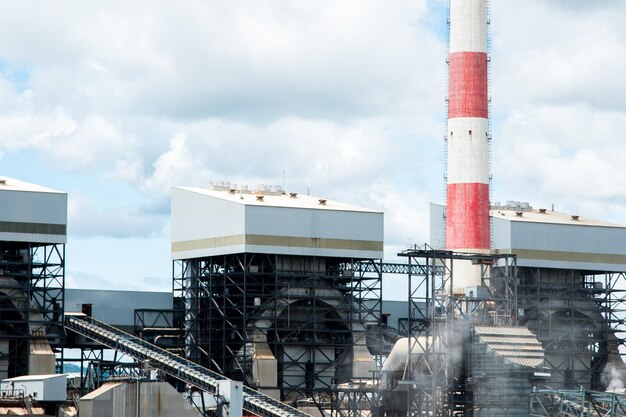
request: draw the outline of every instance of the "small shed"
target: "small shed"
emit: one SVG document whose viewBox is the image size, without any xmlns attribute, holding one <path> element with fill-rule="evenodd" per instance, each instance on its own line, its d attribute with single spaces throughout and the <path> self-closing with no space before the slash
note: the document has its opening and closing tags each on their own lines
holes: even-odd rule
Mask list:
<svg viewBox="0 0 626 417">
<path fill-rule="evenodd" d="M 30 375 L 4 379 L 0 383 L 0 390 L 3 397 L 32 397 L 32 399 L 39 401 L 51 401 L 49 402 L 64 401 L 67 399 L 67 376 L 64 374 L 48 374 L 46 375 Z"/>
</svg>

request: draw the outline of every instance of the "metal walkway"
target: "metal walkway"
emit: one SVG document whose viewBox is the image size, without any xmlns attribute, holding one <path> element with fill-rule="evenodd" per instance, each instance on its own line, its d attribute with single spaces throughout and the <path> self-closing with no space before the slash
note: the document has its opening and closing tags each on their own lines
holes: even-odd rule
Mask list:
<svg viewBox="0 0 626 417">
<path fill-rule="evenodd" d="M 137 360 L 150 360 L 151 365 L 184 382 L 211 393 L 217 393 L 218 380 L 226 380 L 227 378 L 217 373 L 198 365 L 191 361 L 172 354 L 167 351 L 111 326 L 80 313 L 65 313 L 65 327 L 75 332 L 111 348 L 128 355 Z M 261 393 L 244 386 L 243 391 L 243 408 L 247 411 L 262 417 L 310 417 L 309 415 Z"/>
</svg>

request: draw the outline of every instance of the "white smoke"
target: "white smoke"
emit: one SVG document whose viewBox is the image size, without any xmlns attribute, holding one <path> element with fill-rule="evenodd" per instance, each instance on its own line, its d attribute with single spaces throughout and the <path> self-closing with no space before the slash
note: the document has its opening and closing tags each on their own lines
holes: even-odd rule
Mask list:
<svg viewBox="0 0 626 417">
<path fill-rule="evenodd" d="M 605 367 L 602 374 L 602 381 L 606 386 L 606 392 L 623 392 L 625 386 L 623 378 L 621 373 L 615 366 L 610 363 L 608 363 Z"/>
</svg>

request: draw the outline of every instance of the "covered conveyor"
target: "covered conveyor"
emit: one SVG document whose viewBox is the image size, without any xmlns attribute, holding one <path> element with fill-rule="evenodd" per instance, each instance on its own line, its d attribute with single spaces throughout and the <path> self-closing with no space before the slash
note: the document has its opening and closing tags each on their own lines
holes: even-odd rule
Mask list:
<svg viewBox="0 0 626 417">
<path fill-rule="evenodd" d="M 137 360 L 150 360 L 151 365 L 184 382 L 211 393 L 216 393 L 218 389 L 218 381 L 228 379 L 221 375 L 142 340 L 107 324 L 80 313 L 68 313 L 65 317 L 65 326 L 69 329 L 102 344 L 132 357 Z M 243 403 L 243 408 L 247 411 L 262 417 L 310 417 L 309 415 L 261 393 L 244 386 Z"/>
</svg>

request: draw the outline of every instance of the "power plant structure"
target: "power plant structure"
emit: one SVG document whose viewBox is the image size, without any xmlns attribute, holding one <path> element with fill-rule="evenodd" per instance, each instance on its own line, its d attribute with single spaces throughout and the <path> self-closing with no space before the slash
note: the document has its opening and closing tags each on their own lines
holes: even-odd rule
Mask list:
<svg viewBox="0 0 626 417">
<path fill-rule="evenodd" d="M 450 4 L 449 19 L 448 90 L 447 167 L 446 177 L 447 191 L 446 232 L 446 248 L 450 250 L 488 253 L 490 248 L 489 206 L 490 202 L 489 141 L 488 57 L 487 53 L 488 37 L 488 13 L 486 0 L 452 0 Z"/>
<path fill-rule="evenodd" d="M 446 153 L 446 204 L 431 204 L 429 245 L 410 247 L 398 254 L 402 262 L 384 262 L 384 214 L 380 211 L 267 186 L 252 188 L 225 183 L 199 187 L 174 186 L 171 197 L 172 292 L 167 298 L 110 291 L 73 291 L 68 302 L 64 288 L 68 194 L 4 177 L 0 179 L 0 411 L 31 415 L 39 402 L 45 415 L 118 416 L 154 415 L 296 417 L 377 417 L 626 416 L 625 367 L 622 357 L 626 334 L 626 227 L 515 201 L 493 202 L 490 196 L 489 12 L 487 0 L 450 0 Z M 403 310 L 394 309 L 395 328 L 383 299 L 383 283 L 399 280 L 407 290 Z M 54 375 L 69 362 L 81 364 L 69 406 L 62 407 L 59 389 L 66 381 Z M 105 348 L 116 351 L 113 359 L 105 357 Z"/>
<path fill-rule="evenodd" d="M 67 193 L 2 176 L 0 180 L 0 379 L 16 377 L 28 374 L 53 374 L 55 370 L 55 352 L 62 356 L 60 348 L 64 333 L 63 324 L 65 250 L 67 219 Z"/>
<path fill-rule="evenodd" d="M 289 403 L 310 399 L 328 403 L 337 386 L 359 380 L 371 380 L 377 364 L 365 345 L 368 325 L 378 326 L 381 313 L 381 272 L 372 273 L 361 267 L 381 259 L 383 247 L 383 213 L 298 193 L 287 193 L 276 187 L 253 192 L 227 184 L 210 187 L 175 187 L 172 191 L 172 253 L 174 261 L 174 295 L 185 302 L 185 355 L 206 367 Z"/>
</svg>

